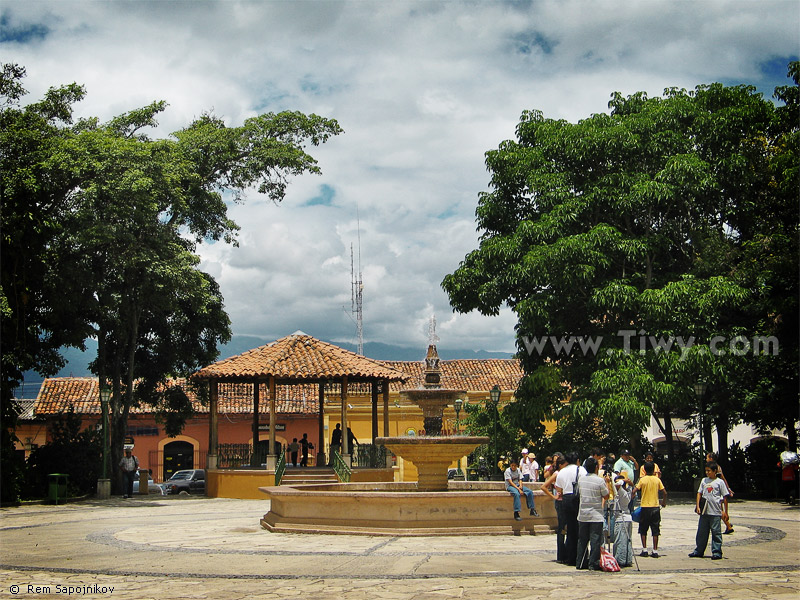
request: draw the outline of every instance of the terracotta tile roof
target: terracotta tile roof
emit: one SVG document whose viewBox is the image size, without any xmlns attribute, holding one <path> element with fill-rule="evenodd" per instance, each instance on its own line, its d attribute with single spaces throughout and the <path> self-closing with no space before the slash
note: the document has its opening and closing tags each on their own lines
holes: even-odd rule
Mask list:
<svg viewBox="0 0 800 600">
<path fill-rule="evenodd" d="M 442 388 L 461 389 L 477 394 L 487 394 L 494 385 L 499 385 L 504 393 L 514 393 L 523 374 L 520 364 L 516 359 L 460 359 L 441 361 Z M 35 415 L 44 416 L 68 411 L 71 405 L 78 414 L 100 414 L 100 407 L 97 378 L 45 378 L 36 401 Z M 318 413 L 318 384 L 276 385 L 276 414 L 314 415 Z M 219 384 L 219 413 L 224 414 L 252 414 L 253 385 L 248 383 L 232 383 L 224 382 Z M 422 387 L 424 363 L 416 361 L 387 361 L 387 367 L 407 378 L 404 382 L 395 381 L 390 384 L 390 392 L 395 394 L 401 390 Z M 202 404 L 185 380 L 177 379 L 173 383 L 183 386 L 192 400 L 195 411 L 199 414 L 208 414 L 208 406 Z M 267 383 L 262 383 L 259 388 L 260 403 L 259 412 L 267 415 L 269 406 Z M 337 403 L 340 394 L 338 384 L 328 384 L 326 388 L 326 402 Z M 349 388 L 349 396 L 370 395 L 370 387 L 364 384 L 351 384 Z M 151 409 L 142 407 L 132 407 L 131 414 L 148 414 Z"/>
<path fill-rule="evenodd" d="M 75 413 L 96 415 L 101 413 L 97 378 L 45 378 L 36 400 L 35 415 L 40 416 L 51 415 L 69 411 L 72 405 Z M 277 386 L 276 391 L 276 414 L 305 414 L 312 415 L 318 413 L 318 387 L 314 385 L 297 385 L 293 386 Z M 253 413 L 253 385 L 240 383 L 221 383 L 219 387 L 219 413 Z M 199 414 L 209 414 L 208 404 L 204 405 L 184 379 L 177 379 L 170 383 L 181 385 L 191 400 L 195 412 Z M 266 384 L 259 387 L 260 397 L 259 412 L 268 413 L 268 390 Z M 153 411 L 148 407 L 131 407 L 131 414 L 138 415 L 149 414 Z"/>
<path fill-rule="evenodd" d="M 370 359 L 299 332 L 266 345 L 214 363 L 198 371 L 192 377 L 198 379 L 223 378 L 246 378 L 272 376 L 280 379 L 303 380 L 315 380 L 345 376 L 359 378 L 377 378 L 395 381 L 404 378 L 402 374 L 388 367 L 382 362 Z"/>
<path fill-rule="evenodd" d="M 505 392 L 515 393 L 523 373 L 521 365 L 517 359 L 456 359 L 440 361 L 441 375 L 441 388 L 460 389 L 478 393 L 483 392 L 487 393 L 497 384 Z M 424 363 L 413 361 L 386 361 L 387 365 L 406 374 L 409 378 L 406 382 L 390 384 L 390 391 L 397 391 L 422 387 L 424 379 Z"/>
</svg>

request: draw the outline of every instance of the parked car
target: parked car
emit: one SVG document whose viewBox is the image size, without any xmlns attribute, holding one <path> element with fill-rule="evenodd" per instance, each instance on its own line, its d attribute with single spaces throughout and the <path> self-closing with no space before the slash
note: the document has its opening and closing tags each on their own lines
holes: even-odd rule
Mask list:
<svg viewBox="0 0 800 600">
<path fill-rule="evenodd" d="M 191 469 L 187 470 L 181 470 L 174 473 L 163 485 L 164 489 L 167 494 L 178 494 L 184 491 L 188 493 L 205 493 L 205 470 L 201 469 Z"/>
<path fill-rule="evenodd" d="M 160 484 L 155 483 L 152 477 L 148 471 L 148 494 L 153 495 L 153 494 L 160 495 L 167 495 L 163 488 Z M 140 475 L 143 471 L 139 469 L 133 483 L 133 494 L 135 495 L 139 493 L 140 481 Z"/>
</svg>

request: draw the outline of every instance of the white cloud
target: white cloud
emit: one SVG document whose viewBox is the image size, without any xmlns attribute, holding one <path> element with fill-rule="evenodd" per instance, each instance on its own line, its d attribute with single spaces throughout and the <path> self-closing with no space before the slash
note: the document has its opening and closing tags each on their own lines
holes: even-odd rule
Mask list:
<svg viewBox="0 0 800 600">
<path fill-rule="evenodd" d="M 235 124 L 262 111 L 299 110 L 336 118 L 347 133 L 312 151 L 324 174 L 293 179 L 285 202 L 278 207 L 252 193 L 245 205 L 232 207 L 231 215 L 242 227 L 239 249 L 216 243 L 202 247 L 203 265 L 220 283 L 236 333 L 275 337 L 300 329 L 322 338 L 352 341 L 356 331 L 350 316 L 350 245 L 357 242 L 360 221 L 366 340 L 424 346 L 427 317 L 437 314 L 441 346 L 514 351 L 514 316 L 505 309 L 498 318 L 452 314 L 440 282 L 478 242 L 473 218 L 478 194 L 488 188 L 483 154 L 511 136 L 522 110 L 538 108 L 549 117 L 576 120 L 606 109 L 611 91 L 660 93 L 667 86 L 690 87 L 715 80 L 752 82 L 767 90 L 786 81 L 765 78 L 763 64 L 798 53 L 798 12 L 796 2 L 491 2 L 112 2 L 5 2 L 4 60 L 26 65 L 31 98 L 39 98 L 48 86 L 78 81 L 89 91 L 77 114 L 105 118 L 162 98 L 170 104 L 161 119 L 160 136 L 180 128 L 208 109 Z M 322 196 L 322 186 L 333 193 L 329 204 L 308 205 L 309 200 Z"/>
</svg>

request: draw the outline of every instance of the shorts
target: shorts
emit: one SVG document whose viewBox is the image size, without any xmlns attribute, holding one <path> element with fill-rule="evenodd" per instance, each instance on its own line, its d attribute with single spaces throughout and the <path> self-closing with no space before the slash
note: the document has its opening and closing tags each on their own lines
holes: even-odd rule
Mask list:
<svg viewBox="0 0 800 600">
<path fill-rule="evenodd" d="M 653 536 L 660 536 L 660 523 L 661 519 L 660 512 L 660 507 L 642 507 L 641 512 L 638 529 L 638 533 L 641 535 L 646 535 L 649 528 Z"/>
</svg>

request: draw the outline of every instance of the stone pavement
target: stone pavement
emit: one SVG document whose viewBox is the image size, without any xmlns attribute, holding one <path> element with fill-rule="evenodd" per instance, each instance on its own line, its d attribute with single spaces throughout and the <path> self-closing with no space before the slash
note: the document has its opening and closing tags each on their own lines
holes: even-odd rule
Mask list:
<svg viewBox="0 0 800 600">
<path fill-rule="evenodd" d="M 273 534 L 260 529 L 259 518 L 268 510 L 269 501 L 150 496 L 128 500 L 89 501 L 59 506 L 40 505 L 0 509 L 0 598 L 224 598 L 372 599 L 531 598 L 580 600 L 585 598 L 710 599 L 742 600 L 783 598 L 795 600 L 800 594 L 800 509 L 776 503 L 745 501 L 730 505 L 736 533 L 724 537 L 724 560 L 690 559 L 697 519 L 690 503 L 672 504 L 663 511 L 660 558 L 638 558 L 638 565 L 613 574 L 578 571 L 554 562 L 555 536 L 374 537 L 370 536 Z"/>
</svg>

